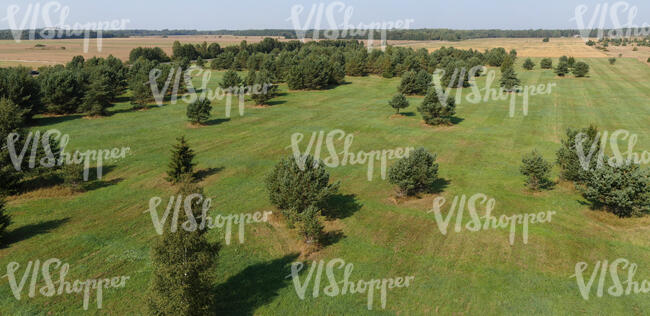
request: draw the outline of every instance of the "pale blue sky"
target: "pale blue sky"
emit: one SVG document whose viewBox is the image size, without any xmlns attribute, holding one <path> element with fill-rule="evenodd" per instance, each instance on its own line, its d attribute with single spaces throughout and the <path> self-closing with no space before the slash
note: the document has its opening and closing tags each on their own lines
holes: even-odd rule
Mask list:
<svg viewBox="0 0 650 316">
<path fill-rule="evenodd" d="M 350 23 L 355 24 L 412 19 L 411 28 L 483 29 L 487 28 L 508 29 L 552 29 L 578 28 L 577 23 L 571 20 L 575 15 L 576 7 L 583 4 L 587 6 L 585 17 L 585 26 L 594 14 L 597 4 L 607 3 L 610 7 L 618 1 L 574 0 L 453 0 L 449 1 L 431 0 L 347 0 L 341 2 L 354 9 Z M 326 6 L 334 1 L 246 0 L 155 0 L 109 0 L 105 1 L 85 0 L 61 0 L 61 4 L 71 9 L 65 24 L 96 22 L 117 19 L 130 19 L 127 29 L 193 29 L 206 30 L 229 29 L 259 29 L 264 28 L 295 29 L 289 19 L 293 5 L 302 5 L 305 9 L 299 20 L 303 25 L 312 6 L 322 3 Z M 16 16 L 17 23 L 21 23 L 29 4 L 40 3 L 35 1 L 5 0 L 0 6 L 1 14 L 0 29 L 11 28 L 6 18 L 9 5 L 18 5 L 20 10 Z M 650 1 L 626 1 L 631 6 L 637 6 L 638 12 L 632 22 L 639 26 L 650 25 Z M 627 24 L 629 11 L 623 11 L 623 6 L 619 11 L 620 26 Z M 334 18 L 337 23 L 343 23 L 343 13 L 335 13 Z M 614 26 L 608 9 L 605 27 Z M 328 29 L 325 15 L 321 29 Z M 58 13 L 50 14 L 56 25 Z M 43 19 L 38 18 L 38 27 L 43 26 Z M 43 6 L 47 1 L 39 1 Z M 314 28 L 313 23 L 306 28 Z"/>
</svg>

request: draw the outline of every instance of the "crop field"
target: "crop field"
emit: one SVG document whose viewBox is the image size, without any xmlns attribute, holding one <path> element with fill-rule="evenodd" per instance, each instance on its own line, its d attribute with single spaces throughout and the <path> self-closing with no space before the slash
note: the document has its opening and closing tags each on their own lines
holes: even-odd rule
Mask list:
<svg viewBox="0 0 650 316">
<path fill-rule="evenodd" d="M 571 183 L 560 181 L 553 190 L 532 193 L 525 188 L 519 169 L 523 155 L 535 149 L 552 162 L 567 128 L 594 126 L 606 131 L 627 130 L 638 135 L 637 151 L 650 150 L 650 66 L 633 56 L 619 58 L 615 65 L 610 65 L 605 54 L 585 45 L 581 39 L 553 39 L 547 44 L 538 39 L 489 39 L 452 43 L 436 42 L 399 44 L 432 50 L 444 46 L 480 49 L 502 47 L 520 52 L 515 68 L 523 86 L 554 84 L 551 93 L 530 96 L 527 116 L 518 98 L 511 117 L 509 100 L 465 101 L 473 87 L 462 88 L 453 126 L 433 127 L 424 124 L 416 109 L 424 98 L 409 95 L 410 106 L 399 115 L 386 103 L 397 91 L 401 78 L 346 77 L 344 84 L 321 91 L 293 91 L 281 83 L 279 95 L 266 106 L 256 106 L 248 98 L 241 116 L 234 101 L 231 117 L 226 117 L 226 100 L 215 101 L 209 122 L 199 128 L 186 122 L 186 101 L 134 111 L 127 94 L 102 117 L 38 115 L 30 127 L 31 131 L 56 129 L 70 136 L 69 148 L 82 150 L 130 147 L 127 157 L 105 165 L 103 178 L 85 193 L 76 193 L 60 185 L 39 185 L 36 189 L 9 198 L 7 208 L 14 221 L 8 229 L 7 245 L 0 250 L 0 266 L 43 258 L 59 258 L 70 265 L 68 280 L 129 275 L 125 288 L 103 290 L 103 309 L 94 309 L 95 299 L 91 295 L 89 311 L 83 311 L 83 294 L 46 297 L 39 295 L 14 299 L 8 278 L 0 278 L 0 315 L 138 315 L 146 313 L 145 299 L 152 275 L 151 244 L 158 237 L 148 210 L 151 197 L 162 197 L 161 209 L 176 191 L 165 179 L 171 148 L 176 138 L 184 135 L 196 154 L 195 163 L 205 195 L 213 199 L 211 216 L 272 211 L 269 222 L 245 225 L 245 242 L 241 243 L 235 227 L 228 246 L 224 228 L 207 231 L 208 240 L 222 243 L 212 285 L 217 298 L 216 315 L 647 315 L 650 305 L 647 294 L 597 297 L 594 289 L 589 300 L 583 300 L 574 277 L 576 262 L 589 262 L 589 273 L 596 261 L 628 258 L 639 266 L 635 280 L 650 280 L 650 217 L 621 219 L 610 213 L 593 209 Z M 263 181 L 279 160 L 292 155 L 291 142 L 294 133 L 305 134 L 300 150 L 305 150 L 311 133 L 335 130 L 355 136 L 349 152 L 381 150 L 403 147 L 422 147 L 437 155 L 440 178 L 433 193 L 402 199 L 395 198 L 395 190 L 376 166 L 369 182 L 367 164 L 345 165 L 328 169 L 331 180 L 342 182 L 334 203 L 337 212 L 325 222 L 326 243 L 318 251 L 305 246 L 295 230 L 288 228 L 269 198 Z M 378 291 L 369 310 L 367 294 L 314 295 L 309 284 L 304 300 L 300 299 L 290 276 L 292 262 L 304 262 L 306 269 L 299 275 L 305 281 L 311 262 L 341 258 L 355 266 L 350 280 L 369 280 L 379 277 L 414 276 L 409 287 L 388 289 L 383 309 Z M 556 211 L 550 222 L 530 224 L 526 243 L 518 225 L 513 244 L 509 243 L 510 229 L 500 228 L 474 232 L 453 230 L 455 216 L 447 234 L 442 234 L 431 207 L 438 196 L 448 199 L 442 213 L 445 217 L 455 196 L 481 194 L 495 199 L 494 216 Z M 0 42 L 0 59 L 63 63 L 81 52 L 79 40 L 41 41 L 49 47 L 63 47 L 67 49 L 34 50 L 34 42 Z M 586 78 L 558 77 L 550 70 L 539 69 L 540 57 L 557 57 L 570 54 L 591 67 Z M 158 45 L 168 52 L 175 38 L 105 39 L 101 56 L 112 54 L 125 60 L 133 47 Z M 194 37 L 178 40 L 193 43 L 205 41 L 235 44 L 233 39 Z M 525 57 L 531 57 L 538 66 L 530 72 L 521 68 Z M 205 89 L 214 90 L 225 72 L 213 76 Z M 488 78 L 483 74 L 473 84 L 485 89 Z M 192 82 L 200 87 L 201 78 L 197 73 Z M 560 170 L 554 165 L 552 175 L 555 180 Z M 337 150 L 343 151 L 343 141 L 336 141 Z M 343 280 L 343 269 L 338 269 L 337 280 Z"/>
</svg>

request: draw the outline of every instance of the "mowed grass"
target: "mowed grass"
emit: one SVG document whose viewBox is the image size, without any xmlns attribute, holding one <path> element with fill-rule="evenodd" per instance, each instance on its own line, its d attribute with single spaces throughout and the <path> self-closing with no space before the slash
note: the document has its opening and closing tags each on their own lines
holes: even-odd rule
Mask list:
<svg viewBox="0 0 650 316">
<path fill-rule="evenodd" d="M 413 97 L 404 117 L 395 117 L 387 103 L 399 84 L 399 78 L 387 79 L 376 77 L 346 78 L 348 83 L 326 91 L 288 91 L 284 84 L 272 107 L 261 108 L 247 105 L 244 116 L 239 116 L 235 101 L 231 119 L 225 119 L 225 101 L 214 101 L 213 120 L 208 126 L 193 128 L 187 124 L 184 102 L 133 112 L 128 102 L 117 104 L 108 118 L 88 119 L 79 116 L 38 118 L 34 130 L 58 129 L 71 136 L 70 149 L 98 149 L 129 146 L 133 155 L 108 165 L 102 184 L 83 194 L 73 194 L 59 187 L 44 188 L 11 199 L 8 207 L 13 218 L 9 246 L 0 250 L 0 268 L 13 261 L 21 263 L 19 278 L 29 260 L 58 258 L 70 264 L 69 280 L 130 275 L 126 288 L 104 290 L 103 309 L 97 311 L 93 297 L 88 312 L 82 310 L 82 294 L 29 298 L 25 289 L 21 301 L 14 299 L 6 278 L 0 279 L 0 315 L 58 315 L 83 314 L 129 315 L 146 313 L 145 297 L 151 275 L 150 246 L 156 235 L 149 214 L 145 213 L 153 196 L 163 197 L 162 209 L 174 189 L 163 180 L 175 137 L 185 135 L 196 153 L 197 170 L 214 169 L 202 182 L 206 194 L 213 198 L 213 215 L 273 210 L 262 182 L 278 160 L 290 154 L 291 134 L 304 132 L 303 151 L 312 132 L 340 129 L 355 136 L 351 152 L 422 146 L 438 155 L 441 177 L 448 182 L 441 193 L 395 204 L 393 187 L 375 169 L 373 181 L 366 180 L 367 165 L 350 165 L 329 169 L 333 181 L 341 180 L 342 215 L 327 222 L 327 232 L 337 232 L 342 237 L 315 254 L 306 254 L 297 234 L 287 229 L 281 219 L 275 218 L 268 224 L 247 224 L 245 242 L 240 245 L 235 228 L 231 245 L 225 245 L 223 229 L 210 231 L 208 239 L 224 244 L 214 274 L 219 314 L 250 315 L 409 315 L 454 314 L 471 315 L 534 314 L 643 315 L 650 307 L 647 295 L 596 298 L 594 290 L 589 301 L 582 300 L 573 273 L 577 262 L 588 261 L 590 274 L 596 261 L 625 258 L 639 265 L 636 280 L 650 279 L 650 218 L 623 219 L 591 209 L 569 183 L 561 183 L 552 191 L 532 194 L 524 189 L 519 170 L 522 155 L 536 148 L 551 161 L 567 128 L 597 124 L 601 130 L 625 129 L 639 135 L 637 151 L 650 150 L 649 127 L 650 68 L 633 59 L 621 59 L 614 67 L 603 59 L 584 59 L 592 66 L 589 78 L 558 78 L 549 70 L 518 71 L 523 85 L 557 84 L 550 95 L 531 96 L 528 116 L 523 116 L 519 97 L 515 117 L 509 117 L 509 99 L 472 104 L 463 99 L 456 113 L 462 121 L 453 127 L 435 128 L 424 126 L 416 109 L 423 98 Z M 338 257 L 355 266 L 351 281 L 416 276 L 411 287 L 389 290 L 384 311 L 376 294 L 372 312 L 366 308 L 367 297 L 363 294 L 329 297 L 322 294 L 322 287 L 329 285 L 323 275 L 320 297 L 314 298 L 309 285 L 305 301 L 299 299 L 288 275 L 292 261 L 330 260 Z M 448 235 L 442 235 L 430 210 L 435 196 L 442 195 L 449 201 L 443 208 L 445 216 L 455 195 L 483 193 L 496 200 L 494 216 L 557 211 L 551 223 L 531 225 L 528 245 L 522 243 L 521 226 L 517 227 L 515 245 L 509 245 L 507 229 L 454 233 L 453 220 Z M 212 78 L 209 87 L 214 89 L 221 74 Z M 478 86 L 485 86 L 485 76 L 478 79 Z"/>
</svg>

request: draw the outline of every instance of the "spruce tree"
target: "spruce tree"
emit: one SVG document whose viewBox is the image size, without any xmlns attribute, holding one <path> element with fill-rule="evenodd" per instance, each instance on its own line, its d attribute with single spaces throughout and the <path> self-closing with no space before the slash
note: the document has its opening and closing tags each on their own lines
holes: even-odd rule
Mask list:
<svg viewBox="0 0 650 316">
<path fill-rule="evenodd" d="M 501 87 L 505 90 L 509 92 L 511 92 L 515 90 L 517 86 L 521 83 L 512 67 L 511 67 L 504 70 L 506 71 L 502 73 L 502 76 L 500 82 Z"/>
<path fill-rule="evenodd" d="M 430 88 L 418 110 L 421 114 L 426 124 L 431 125 L 452 125 L 451 119 L 455 112 L 455 100 L 452 98 L 447 98 L 445 105 L 440 100 L 434 88 Z"/>
<path fill-rule="evenodd" d="M 389 105 L 393 108 L 396 109 L 396 113 L 399 114 L 401 109 L 407 108 L 409 106 L 409 102 L 403 94 L 397 94 L 389 101 Z"/>
<path fill-rule="evenodd" d="M 259 93 L 253 92 L 251 97 L 257 105 L 261 105 L 265 104 L 275 96 L 277 92 L 277 86 L 272 83 L 273 79 L 268 71 L 260 71 L 256 76 L 253 82 L 253 89 L 257 89 Z"/>
<path fill-rule="evenodd" d="M 549 177 L 551 168 L 551 164 L 545 160 L 537 150 L 536 150 L 524 156 L 522 160 L 522 165 L 520 168 L 520 172 L 528 178 L 525 183 L 528 188 L 532 190 L 536 190 L 548 188 L 551 184 Z"/>
<path fill-rule="evenodd" d="M 182 179 L 183 175 L 193 175 L 193 168 L 195 164 L 192 161 L 195 156 L 193 150 L 189 146 L 186 141 L 184 136 L 182 136 L 176 140 L 179 142 L 173 146 L 172 153 L 172 158 L 170 163 L 168 166 L 167 176 L 168 174 L 167 180 L 175 184 L 177 183 Z"/>
<path fill-rule="evenodd" d="M 413 195 L 422 192 L 430 192 L 434 183 L 438 178 L 438 171 L 439 165 L 435 163 L 437 156 L 430 153 L 421 147 L 414 151 L 409 153 L 408 157 L 402 158 L 390 168 L 388 174 L 390 183 L 398 186 L 398 195 Z"/>
<path fill-rule="evenodd" d="M 548 58 L 545 58 L 541 60 L 540 64 L 540 68 L 543 69 L 551 69 L 552 67 L 553 62 L 552 59 Z"/>
<path fill-rule="evenodd" d="M 319 243 L 323 235 L 323 225 L 320 218 L 321 217 L 321 213 L 315 205 L 310 205 L 300 216 L 299 233 L 303 236 L 308 244 Z"/>
<path fill-rule="evenodd" d="M 593 126 L 581 129 L 567 129 L 565 138 L 561 140 L 562 146 L 558 151 L 556 155 L 556 162 L 562 170 L 560 175 L 562 179 L 579 183 L 584 183 L 590 176 L 590 172 L 598 168 L 599 157 L 601 150 L 601 146 L 599 134 L 597 127 Z M 580 152 L 579 147 L 583 150 Z"/>
<path fill-rule="evenodd" d="M 96 69 L 93 72 L 90 76 L 90 83 L 83 99 L 82 109 L 92 116 L 100 116 L 105 115 L 105 110 L 111 103 L 113 97 L 111 88 L 110 79 L 106 74 L 108 72 L 101 66 Z"/>
<path fill-rule="evenodd" d="M 0 245 L 1 247 L 4 243 L 4 238 L 6 234 L 6 230 L 7 228 L 11 223 L 11 219 L 9 215 L 8 216 L 7 211 L 5 208 L 6 203 L 4 197 L 0 196 Z"/>
<path fill-rule="evenodd" d="M 199 226 L 181 225 L 191 220 L 185 211 L 183 202 L 183 210 L 179 212 L 178 226 L 175 232 L 171 232 L 171 225 L 166 225 L 162 236 L 155 241 L 152 252 L 153 273 L 147 297 L 149 315 L 209 315 L 213 312 L 214 300 L 212 288 L 213 282 L 213 272 L 220 248 L 219 244 L 210 244 L 205 238 L 205 230 L 201 230 Z M 193 183 L 191 177 L 187 176 L 183 177 L 177 197 L 184 199 L 188 196 L 194 194 L 204 195 L 202 189 Z M 190 205 L 193 218 L 198 222 L 202 211 L 201 206 L 201 200 L 195 199 Z M 166 223 L 172 223 L 169 219 Z"/>
<path fill-rule="evenodd" d="M 569 67 L 567 62 L 560 61 L 562 62 L 559 62 L 555 70 L 555 72 L 558 76 L 562 77 L 566 75 L 569 71 Z"/>
<path fill-rule="evenodd" d="M 589 70 L 589 65 L 584 62 L 576 62 L 572 70 L 573 74 L 577 77 L 584 77 L 588 74 Z"/>
<path fill-rule="evenodd" d="M 223 78 L 219 85 L 221 88 L 226 90 L 230 89 L 230 91 L 237 88 L 241 85 L 243 81 L 236 71 L 232 69 L 230 70 L 229 70 L 225 73 Z"/>
<path fill-rule="evenodd" d="M 198 124 L 202 124 L 209 119 L 210 115 L 210 111 L 212 110 L 211 103 L 209 100 L 203 98 L 196 101 L 188 105 L 186 114 L 191 123 Z"/>
</svg>

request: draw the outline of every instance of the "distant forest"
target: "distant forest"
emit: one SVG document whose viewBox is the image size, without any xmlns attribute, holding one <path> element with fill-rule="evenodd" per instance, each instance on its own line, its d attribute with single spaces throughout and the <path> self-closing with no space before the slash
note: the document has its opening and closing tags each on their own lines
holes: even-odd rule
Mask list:
<svg viewBox="0 0 650 316">
<path fill-rule="evenodd" d="M 456 41 L 480 38 L 547 38 L 570 37 L 581 34 L 579 30 L 495 30 L 462 30 L 440 29 L 394 29 L 387 32 L 387 40 L 437 40 Z M 166 36 L 189 35 L 222 35 L 245 36 L 267 36 L 282 37 L 288 39 L 298 39 L 295 30 L 267 29 L 263 30 L 221 30 L 209 31 L 187 30 L 109 30 L 100 32 L 103 38 L 122 38 L 134 36 Z M 61 39 L 72 38 L 84 38 L 85 34 L 80 31 L 69 32 L 58 30 L 55 38 Z M 0 39 L 15 39 L 11 30 L 0 30 Z M 346 36 L 338 39 L 363 39 L 368 37 L 367 32 L 362 35 Z M 30 31 L 24 29 L 21 33 L 21 39 L 29 39 Z M 43 39 L 40 29 L 34 32 L 34 39 Z M 305 32 L 305 38 L 313 38 L 314 30 L 310 30 Z M 97 32 L 90 31 L 89 38 L 97 38 Z M 325 39 L 324 30 L 320 30 L 318 38 Z M 374 39 L 380 39 L 380 31 L 376 29 Z M 592 30 L 590 37 L 596 37 L 598 30 Z"/>
</svg>

